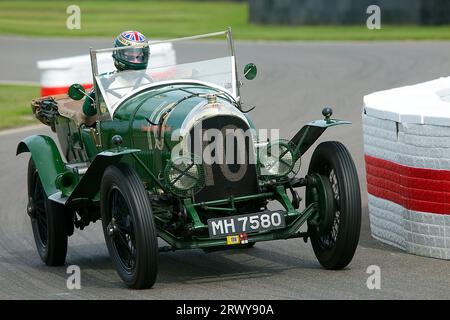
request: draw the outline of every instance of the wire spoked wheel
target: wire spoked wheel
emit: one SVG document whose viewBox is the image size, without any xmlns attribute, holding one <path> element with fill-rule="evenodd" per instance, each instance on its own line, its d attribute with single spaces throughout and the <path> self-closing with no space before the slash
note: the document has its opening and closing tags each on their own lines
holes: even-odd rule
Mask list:
<svg viewBox="0 0 450 320">
<path fill-rule="evenodd" d="M 32 194 L 31 194 L 29 199 L 30 201 L 28 212 L 33 214 L 31 216 L 33 228 L 36 230 L 36 234 L 37 240 L 41 242 L 42 247 L 47 247 L 48 242 L 47 235 L 47 221 L 46 196 L 41 182 L 36 172 L 34 177 L 32 178 L 37 180 L 36 181 L 33 186 Z"/>
<path fill-rule="evenodd" d="M 119 189 L 113 188 L 110 195 L 111 207 L 111 212 L 112 216 L 111 221 L 107 228 L 109 236 L 112 237 L 112 241 L 115 252 L 120 260 L 124 269 L 128 271 L 131 275 L 136 265 L 136 249 L 132 218 L 128 207 L 124 198 Z"/>
<path fill-rule="evenodd" d="M 43 186 L 34 162 L 31 157 L 28 166 L 28 199 L 27 212 L 30 217 L 32 228 L 37 250 L 42 261 L 49 266 L 53 266 L 64 265 L 67 253 L 67 237 L 68 239 L 67 229 L 69 216 L 65 212 L 64 207 L 49 200 Z"/>
<path fill-rule="evenodd" d="M 340 204 L 339 187 L 334 169 L 331 169 L 329 174 L 327 178 L 332 191 L 333 202 L 332 213 L 329 219 L 330 220 L 328 226 L 325 226 L 326 230 L 319 235 L 317 240 L 317 244 L 321 247 L 322 250 L 329 250 L 333 248 L 336 244 L 339 232 L 340 218 Z"/>
<path fill-rule="evenodd" d="M 348 265 L 352 259 L 356 250 L 359 239 L 361 220 L 361 200 L 358 177 L 352 158 L 345 146 L 338 142 L 330 141 L 319 144 L 312 156 L 308 174 L 315 175 L 319 181 L 317 186 L 319 197 L 319 215 L 317 221 L 308 221 L 308 229 L 315 254 L 322 266 L 328 269 L 341 269 Z M 307 204 L 311 203 L 311 197 L 312 187 L 307 187 Z"/>
<path fill-rule="evenodd" d="M 133 169 L 126 164 L 110 165 L 105 171 L 102 179 L 100 192 L 102 221 L 105 239 L 111 258 L 120 277 L 129 287 L 137 289 L 150 288 L 155 283 L 157 274 L 157 258 L 158 248 L 156 231 L 151 207 L 148 195 L 139 177 Z"/>
</svg>

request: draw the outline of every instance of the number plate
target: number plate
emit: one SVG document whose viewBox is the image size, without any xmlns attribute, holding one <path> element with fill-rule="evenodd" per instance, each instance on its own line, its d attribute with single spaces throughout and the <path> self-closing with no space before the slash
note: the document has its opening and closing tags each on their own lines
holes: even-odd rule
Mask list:
<svg viewBox="0 0 450 320">
<path fill-rule="evenodd" d="M 263 211 L 265 212 L 258 213 L 226 217 L 210 219 L 207 220 L 209 233 L 211 238 L 223 237 L 229 235 L 244 233 L 252 233 L 277 229 L 284 228 L 285 224 L 284 213 L 281 211 Z"/>
</svg>

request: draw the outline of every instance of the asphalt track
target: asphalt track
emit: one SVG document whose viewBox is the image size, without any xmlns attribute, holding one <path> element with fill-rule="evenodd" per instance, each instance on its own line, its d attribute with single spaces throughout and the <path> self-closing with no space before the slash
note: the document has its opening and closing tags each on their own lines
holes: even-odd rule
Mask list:
<svg viewBox="0 0 450 320">
<path fill-rule="evenodd" d="M 254 62 L 259 68 L 258 78 L 243 87 L 243 97 L 248 106 L 257 106 L 251 114 L 257 126 L 263 128 L 280 128 L 282 136 L 289 138 L 306 122 L 321 117 L 320 111 L 324 105 L 333 107 L 335 117 L 352 121 L 354 125 L 330 128 L 320 140 L 339 140 L 346 144 L 354 158 L 359 174 L 363 197 L 363 221 L 360 243 L 352 263 L 343 271 L 328 271 L 321 268 L 314 255 L 310 244 L 298 239 L 259 243 L 252 249 L 223 251 L 207 254 L 199 250 L 162 253 L 159 257 L 159 278 L 153 289 L 137 291 L 127 289 L 117 275 L 109 258 L 99 223 L 89 226 L 83 231 L 77 231 L 70 239 L 66 266 L 56 268 L 44 266 L 36 251 L 29 220 L 26 214 L 26 173 L 27 155 L 15 156 L 15 149 L 19 139 L 34 133 L 50 133 L 46 127 L 36 127 L 23 131 L 0 132 L 0 299 L 434 299 L 448 299 L 450 295 L 450 262 L 406 254 L 371 238 L 369 224 L 364 170 L 361 122 L 362 95 L 378 90 L 411 84 L 450 74 L 450 43 L 440 42 L 330 43 L 273 43 L 239 42 L 236 47 L 240 66 L 247 62 Z M 87 53 L 88 46 L 107 47 L 110 42 L 104 39 L 83 40 L 10 38 L 0 37 L 0 42 L 9 44 L 0 50 L 0 81 L 38 81 L 35 60 Z M 81 268 L 81 290 L 68 290 L 66 286 L 66 267 L 74 264 Z M 367 267 L 375 264 L 381 268 L 381 290 L 369 290 L 366 285 Z M 217 43 L 186 44 L 180 48 L 193 55 L 217 50 Z M 303 171 L 308 165 L 310 152 L 303 160 Z"/>
</svg>

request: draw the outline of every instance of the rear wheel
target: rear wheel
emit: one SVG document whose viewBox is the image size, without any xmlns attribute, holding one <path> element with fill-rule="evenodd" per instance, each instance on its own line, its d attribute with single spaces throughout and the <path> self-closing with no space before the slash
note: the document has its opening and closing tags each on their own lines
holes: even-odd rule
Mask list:
<svg viewBox="0 0 450 320">
<path fill-rule="evenodd" d="M 352 259 L 356 250 L 359 239 L 361 220 L 361 198 L 358 178 L 355 166 L 350 154 L 343 144 L 333 141 L 328 141 L 318 145 L 312 156 L 308 174 L 316 179 L 317 187 L 307 187 L 306 194 L 306 204 L 312 203 L 314 193 L 319 197 L 320 213 L 318 219 L 308 221 L 308 229 L 315 254 L 322 266 L 328 269 L 341 269 L 348 265 Z"/>
<path fill-rule="evenodd" d="M 28 200 L 27 212 L 31 219 L 32 228 L 37 250 L 43 262 L 50 266 L 64 265 L 67 252 L 67 233 L 68 217 L 63 206 L 48 199 L 44 189 L 39 175 L 33 160 L 30 158 L 28 166 Z"/>
<path fill-rule="evenodd" d="M 152 287 L 156 280 L 157 274 L 157 258 L 158 248 L 157 237 L 151 205 L 146 191 L 139 177 L 134 170 L 124 163 L 107 167 L 101 182 L 101 212 L 103 228 L 106 242 L 112 260 L 121 279 L 131 288 L 140 289 Z"/>
</svg>

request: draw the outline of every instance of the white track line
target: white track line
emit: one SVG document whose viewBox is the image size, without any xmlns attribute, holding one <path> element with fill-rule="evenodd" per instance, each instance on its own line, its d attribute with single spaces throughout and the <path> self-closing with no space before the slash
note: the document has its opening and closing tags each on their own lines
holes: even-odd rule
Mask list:
<svg viewBox="0 0 450 320">
<path fill-rule="evenodd" d="M 3 130 L 0 131 L 0 136 L 10 135 L 29 131 L 43 129 L 47 126 L 40 124 L 37 125 L 31 125 L 18 128 L 9 129 Z"/>
<path fill-rule="evenodd" d="M 28 81 L 10 80 L 0 80 L 0 84 L 5 85 L 18 85 L 35 86 L 39 86 L 40 84 L 39 82 L 35 81 Z"/>
</svg>

